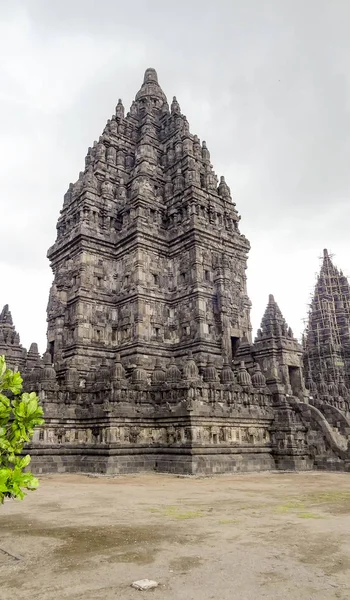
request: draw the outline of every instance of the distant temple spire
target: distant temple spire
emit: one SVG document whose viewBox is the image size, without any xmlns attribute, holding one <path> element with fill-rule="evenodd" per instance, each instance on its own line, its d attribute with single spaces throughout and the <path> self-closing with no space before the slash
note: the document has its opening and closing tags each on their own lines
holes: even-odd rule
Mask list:
<svg viewBox="0 0 350 600">
<path fill-rule="evenodd" d="M 14 326 L 11 312 L 7 303 L 3 308 L 0 314 L 0 354 L 5 355 L 8 368 L 15 369 L 20 369 L 24 367 L 25 363 L 25 357 L 26 353 L 24 348 L 20 345 L 20 338 Z"/>
<path fill-rule="evenodd" d="M 5 324 L 5 323 L 12 326 L 13 324 L 12 315 L 10 309 L 9 311 L 9 306 L 8 304 L 4 305 L 4 306 L 0 315 L 0 322 L 1 324 Z"/>
<path fill-rule="evenodd" d="M 345 383 L 348 387 L 350 382 L 350 288 L 348 280 L 334 264 L 326 248 L 324 248 L 320 272 L 318 276 L 310 306 L 307 328 L 304 337 L 304 366 L 307 380 L 318 389 L 320 395 L 324 385 L 322 377 L 337 385 L 341 380 L 343 391 Z M 332 384 L 332 390 L 336 389 Z"/>
<path fill-rule="evenodd" d="M 277 303 L 272 294 L 270 294 L 267 306 L 263 316 L 260 328 L 258 332 L 258 338 L 280 337 L 293 338 L 293 333 L 291 329 L 287 324 Z"/>
</svg>

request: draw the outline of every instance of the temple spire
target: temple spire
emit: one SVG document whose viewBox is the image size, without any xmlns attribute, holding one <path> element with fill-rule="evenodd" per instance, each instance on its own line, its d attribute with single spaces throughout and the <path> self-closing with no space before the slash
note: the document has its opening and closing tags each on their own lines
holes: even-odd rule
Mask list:
<svg viewBox="0 0 350 600">
<path fill-rule="evenodd" d="M 331 378 L 334 383 L 340 379 L 345 379 L 348 386 L 350 385 L 349 371 L 350 363 L 350 286 L 345 276 L 334 264 L 331 256 L 325 248 L 322 257 L 321 268 L 316 283 L 310 306 L 307 329 L 305 334 L 304 355 L 304 367 L 309 380 L 316 382 L 321 395 L 320 380 L 319 376 L 321 373 L 325 380 Z"/>
<path fill-rule="evenodd" d="M 4 306 L 0 315 L 0 323 L 7 324 L 12 326 L 13 325 L 13 321 L 11 311 L 9 310 L 9 306 L 8 304 L 4 305 Z"/>
<path fill-rule="evenodd" d="M 206 142 L 190 132 L 188 121 L 182 113 L 178 100 L 174 97 L 170 109 L 154 68 L 147 68 L 141 86 L 126 115 L 123 103 L 119 100 L 98 141 L 92 144 L 87 154 L 84 171 L 66 196 L 57 227 L 57 240 L 48 253 L 55 276 L 48 307 L 48 337 L 53 347 L 58 376 L 62 378 L 74 358 L 74 366 L 83 375 L 96 363 L 87 349 L 95 347 L 96 356 L 105 357 L 111 367 L 112 352 L 130 350 L 130 355 L 144 355 L 154 369 L 147 343 L 156 355 L 172 359 L 168 340 L 173 340 L 175 324 L 179 332 L 178 342 L 183 352 L 205 347 L 211 353 L 220 353 L 219 331 L 225 331 L 225 351 L 230 354 L 231 344 L 230 329 L 247 334 L 251 330 L 245 271 L 249 244 L 238 228 L 239 217 L 231 198 L 230 189 L 223 178 L 219 187 Z M 174 312 L 175 322 L 160 324 L 162 314 L 171 311 L 169 293 L 191 298 L 196 285 L 203 286 L 218 299 L 217 306 L 209 302 L 204 309 L 198 299 L 192 300 L 195 328 L 184 322 L 187 318 L 179 309 Z M 188 241 L 181 252 L 181 261 L 175 265 L 172 258 L 175 246 L 182 243 L 185 237 Z M 106 301 L 112 289 L 115 326 L 111 327 Z M 219 240 L 216 247 L 224 248 L 223 256 L 216 253 L 204 235 L 208 232 Z M 154 294 L 159 295 L 155 313 L 142 306 Z M 84 304 L 83 297 L 88 288 L 94 295 Z M 160 245 L 164 268 L 157 262 Z M 142 235 L 147 237 L 148 249 L 143 248 Z M 77 303 L 72 311 L 68 305 L 74 297 Z M 111 252 L 108 258 L 104 255 L 104 247 L 109 247 Z M 68 258 L 74 246 L 74 260 Z M 35 360 L 35 352 L 31 351 L 29 358 Z M 120 262 L 120 251 L 126 258 Z M 84 239 L 89 240 L 85 250 Z M 219 290 L 215 282 L 220 279 Z M 70 316 L 62 321 L 63 314 Z M 202 313 L 207 322 L 202 323 Z"/>
<path fill-rule="evenodd" d="M 15 328 L 11 312 L 7 303 L 3 308 L 0 314 L 0 353 L 5 355 L 8 367 L 12 369 L 24 367 L 25 351 L 20 342 L 20 338 Z"/>
<path fill-rule="evenodd" d="M 293 333 L 291 329 L 287 324 L 277 303 L 273 295 L 270 294 L 267 306 L 264 314 L 262 320 L 260 329 L 258 331 L 257 339 L 272 337 L 276 337 L 293 338 Z"/>
</svg>

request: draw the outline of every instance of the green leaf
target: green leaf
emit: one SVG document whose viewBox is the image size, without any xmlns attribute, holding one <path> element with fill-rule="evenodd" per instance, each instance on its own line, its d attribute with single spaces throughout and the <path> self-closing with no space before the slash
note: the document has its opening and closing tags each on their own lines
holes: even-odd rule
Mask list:
<svg viewBox="0 0 350 600">
<path fill-rule="evenodd" d="M 6 425 L 10 417 L 11 413 L 11 404 L 9 398 L 8 398 L 4 395 L 0 393 L 0 424 L 2 425 Z"/>
<path fill-rule="evenodd" d="M 31 460 L 31 459 L 30 455 L 27 455 L 20 460 L 19 461 L 17 465 L 19 467 L 22 469 L 26 467 L 30 464 Z"/>
<path fill-rule="evenodd" d="M 4 375 L 6 371 L 6 365 L 5 356 L 3 355 L 1 356 L 0 357 L 0 377 L 1 379 Z"/>
<path fill-rule="evenodd" d="M 30 481 L 27 485 L 27 489 L 31 490 L 35 490 L 36 489 L 39 487 L 39 481 L 36 477 L 32 476 Z"/>
<path fill-rule="evenodd" d="M 19 417 L 23 417 L 22 418 L 26 416 L 26 402 L 22 401 L 21 400 L 14 408 L 14 412 L 15 416 Z"/>
<path fill-rule="evenodd" d="M 16 395 L 20 393 L 22 389 L 22 386 L 23 380 L 19 372 L 13 372 L 12 375 L 11 379 L 8 384 L 8 388 L 12 393 Z"/>
<path fill-rule="evenodd" d="M 26 409 L 26 411 L 28 416 L 33 416 L 36 412 L 38 407 L 38 403 L 36 398 L 32 398 L 28 403 Z"/>
</svg>

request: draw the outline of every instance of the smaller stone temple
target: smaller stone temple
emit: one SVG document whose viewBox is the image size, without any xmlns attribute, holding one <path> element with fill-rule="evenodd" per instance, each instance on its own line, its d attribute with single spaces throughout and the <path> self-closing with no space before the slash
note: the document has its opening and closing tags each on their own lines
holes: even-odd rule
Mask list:
<svg viewBox="0 0 350 600">
<path fill-rule="evenodd" d="M 11 313 L 8 305 L 5 305 L 0 314 L 0 354 L 6 356 L 8 367 L 11 368 L 23 369 L 27 352 L 20 344 L 20 338 L 13 324 L 12 314 Z"/>
<path fill-rule="evenodd" d="M 323 252 L 323 257 L 321 269 L 317 279 L 313 297 L 311 301 L 307 328 L 303 340 L 303 359 L 306 383 L 314 400 L 324 400 L 331 403 L 339 408 L 348 410 L 350 382 L 350 288 L 349 283 L 342 271 L 335 267 L 326 248 Z"/>
<path fill-rule="evenodd" d="M 192 132 L 175 96 L 169 106 L 154 69 L 147 69 L 141 86 L 127 114 L 120 99 L 98 140 L 88 149 L 84 167 L 75 183 L 69 184 L 57 225 L 57 237 L 48 254 L 54 276 L 47 309 L 47 350 L 41 358 L 34 343 L 27 353 L 21 346 L 7 305 L 0 314 L 0 351 L 6 355 L 9 365 L 23 372 L 25 389 L 37 391 L 44 408 L 45 425 L 37 429 L 30 447 L 33 471 L 48 472 L 128 473 L 148 470 L 186 474 L 202 474 L 279 469 L 303 470 L 316 468 L 350 470 L 349 360 L 350 285 L 326 253 L 310 311 L 309 326 L 302 347 L 295 338 L 271 294 L 256 337 L 253 341 L 246 273 L 250 243 L 241 231 L 240 217 L 225 177 L 215 174 L 207 144 Z"/>
<path fill-rule="evenodd" d="M 19 334 L 17 332 L 13 323 L 12 315 L 8 305 L 5 305 L 0 314 L 0 355 L 5 355 L 6 357 L 7 367 L 16 370 L 27 372 L 34 368 L 42 366 L 42 359 L 39 353 L 37 344 L 32 342 L 29 351 L 22 347 Z"/>
</svg>

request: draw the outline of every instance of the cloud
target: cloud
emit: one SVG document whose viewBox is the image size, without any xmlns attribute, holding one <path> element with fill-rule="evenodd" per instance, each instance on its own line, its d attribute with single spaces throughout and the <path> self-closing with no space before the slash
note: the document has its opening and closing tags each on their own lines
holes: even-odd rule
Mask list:
<svg viewBox="0 0 350 600">
<path fill-rule="evenodd" d="M 350 5 L 342 1 L 302 0 L 248 0 L 243 3 L 232 0 L 172 2 L 135 0 L 129 5 L 109 0 L 64 0 L 54 3 L 43 0 L 16 0 L 3 6 L 0 27 L 1 76 L 0 104 L 0 142 L 2 217 L 0 221 L 1 301 L 10 303 L 18 329 L 26 346 L 35 338 L 45 347 L 45 311 L 51 274 L 45 252 L 55 239 L 55 226 L 65 191 L 83 167 L 87 147 L 98 138 L 119 97 L 129 105 L 141 83 L 144 70 L 149 66 L 157 68 L 161 85 L 169 98 L 176 95 L 193 131 L 207 141 L 215 169 L 227 178 L 242 218 L 241 229 L 251 241 L 247 286 L 253 302 L 253 326 L 258 326 L 270 292 L 274 293 L 288 322 L 299 334 L 323 247 L 332 249 L 341 268 L 350 270 L 348 251 L 349 194 L 350 182 L 349 158 L 350 80 L 347 62 L 350 46 L 348 31 Z"/>
</svg>

